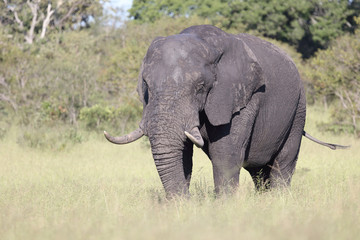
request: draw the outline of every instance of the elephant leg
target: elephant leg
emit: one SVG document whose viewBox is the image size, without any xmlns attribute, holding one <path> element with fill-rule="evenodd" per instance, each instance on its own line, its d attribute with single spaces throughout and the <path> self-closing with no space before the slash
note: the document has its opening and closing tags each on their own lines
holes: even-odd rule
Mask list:
<svg viewBox="0 0 360 240">
<path fill-rule="evenodd" d="M 295 169 L 300 147 L 302 136 L 303 128 L 304 130 L 306 112 L 304 107 L 305 103 L 301 101 L 295 115 L 293 124 L 287 139 L 286 140 L 271 165 L 270 178 L 270 183 L 271 187 L 287 187 L 290 185 L 291 179 Z"/>
<path fill-rule="evenodd" d="M 233 115 L 232 121 L 228 124 L 214 127 L 213 125 L 207 129 L 209 136 L 209 156 L 213 165 L 213 172 L 215 188 L 216 193 L 223 192 L 223 191 L 228 192 L 238 186 L 240 170 L 245 159 L 246 151 L 253 128 L 254 123 L 258 112 L 259 102 L 259 95 L 254 95 L 248 106 L 238 113 Z"/>
<path fill-rule="evenodd" d="M 215 191 L 217 194 L 222 193 L 228 193 L 234 190 L 238 187 L 239 181 L 239 176 L 241 167 L 238 163 L 239 159 L 239 157 L 235 156 L 225 156 L 222 158 L 218 158 L 212 159 L 213 167 L 213 175 L 214 179 Z"/>
<path fill-rule="evenodd" d="M 244 158 L 245 149 L 238 150 L 238 144 L 244 141 L 244 136 L 235 136 L 230 132 L 231 128 L 231 124 L 223 125 L 222 126 L 214 127 L 209 131 L 210 142 L 208 148 L 209 154 L 209 158 L 211 159 L 213 167 L 213 173 L 215 189 L 215 193 L 225 192 L 229 192 L 238 187 L 239 181 L 239 175 L 240 171 Z M 236 119 L 239 115 L 235 117 Z"/>
<path fill-rule="evenodd" d="M 301 134 L 294 134 L 289 136 L 289 137 L 273 162 L 271 166 L 270 177 L 270 183 L 272 188 L 287 187 L 290 185 L 291 179 L 295 169 L 298 156 L 301 139 Z"/>
</svg>

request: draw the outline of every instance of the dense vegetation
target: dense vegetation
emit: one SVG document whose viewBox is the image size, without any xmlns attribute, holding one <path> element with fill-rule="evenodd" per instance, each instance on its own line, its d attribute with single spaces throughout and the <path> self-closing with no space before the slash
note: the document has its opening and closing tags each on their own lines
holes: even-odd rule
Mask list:
<svg viewBox="0 0 360 240">
<path fill-rule="evenodd" d="M 327 48 L 331 40 L 347 32 L 353 32 L 356 25 L 354 20 L 354 16 L 358 16 L 360 7 L 359 0 L 352 1 L 344 0 L 335 1 L 307 0 L 298 0 L 294 1 L 284 0 L 230 0 L 232 1 L 223 0 L 134 0 L 132 8 L 130 10 L 130 14 L 136 21 L 143 22 L 154 22 L 164 16 L 178 17 L 179 16 L 191 16 L 196 15 L 209 20 L 213 24 L 217 24 L 224 29 L 233 29 L 249 31 L 293 45 L 306 58 L 310 57 L 319 49 Z"/>
<path fill-rule="evenodd" d="M 296 63 L 305 82 L 309 103 L 316 102 L 337 111 L 332 122 L 321 125 L 322 129 L 337 132 L 349 132 L 359 135 L 360 130 L 359 121 L 360 114 L 359 91 L 360 77 L 359 57 L 360 53 L 359 32 L 356 28 L 359 11 L 359 1 L 221 1 L 179 1 L 135 0 L 129 14 L 134 18 L 125 22 L 119 22 L 117 15 L 103 9 L 104 0 L 90 1 L 86 0 L 74 1 L 5 1 L 0 2 L 0 137 L 5 136 L 10 126 L 19 126 L 21 130 L 17 138 L 19 143 L 35 147 L 63 148 L 66 142 L 82 142 L 84 131 L 111 129 L 120 134 L 134 127 L 141 116 L 141 105 L 137 98 L 136 88 L 138 71 L 143 57 L 153 38 L 177 33 L 189 26 L 197 24 L 213 24 L 233 33 L 246 31 L 267 39 L 278 45 L 290 54 Z"/>
</svg>

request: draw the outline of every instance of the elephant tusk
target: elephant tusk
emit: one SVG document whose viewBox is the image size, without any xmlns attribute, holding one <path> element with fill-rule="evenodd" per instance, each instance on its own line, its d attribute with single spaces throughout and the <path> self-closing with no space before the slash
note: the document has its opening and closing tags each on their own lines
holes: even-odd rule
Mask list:
<svg viewBox="0 0 360 240">
<path fill-rule="evenodd" d="M 139 128 L 134 131 L 124 136 L 116 137 L 114 137 L 110 135 L 105 131 L 104 130 L 104 135 L 107 140 L 112 143 L 117 144 L 125 144 L 130 143 L 137 140 L 143 136 L 144 135 L 143 131 Z"/>
<path fill-rule="evenodd" d="M 196 127 L 194 127 L 190 132 L 190 133 L 186 131 L 184 132 L 187 137 L 199 148 L 202 148 L 204 145 L 204 141 L 200 133 L 198 128 Z"/>
</svg>

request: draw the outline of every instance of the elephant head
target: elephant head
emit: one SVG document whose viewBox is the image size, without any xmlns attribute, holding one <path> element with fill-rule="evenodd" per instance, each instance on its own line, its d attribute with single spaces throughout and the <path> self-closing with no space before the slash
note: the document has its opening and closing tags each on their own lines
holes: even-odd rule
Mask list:
<svg viewBox="0 0 360 240">
<path fill-rule="evenodd" d="M 260 66 L 255 56 L 248 46 L 234 35 L 228 34 L 213 26 L 193 26 L 174 36 L 156 38 L 151 44 L 143 61 L 138 81 L 138 92 L 143 105 L 143 114 L 139 129 L 123 137 L 112 137 L 105 132 L 106 139 L 114 143 L 121 144 L 133 141 L 144 135 L 149 137 L 153 156 L 160 178 L 167 194 L 188 194 L 192 167 L 193 143 L 200 148 L 205 144 L 199 130 L 203 122 L 199 115 L 205 116 L 210 125 L 216 126 L 230 123 L 233 114 L 246 106 L 251 97 L 264 83 Z"/>
</svg>

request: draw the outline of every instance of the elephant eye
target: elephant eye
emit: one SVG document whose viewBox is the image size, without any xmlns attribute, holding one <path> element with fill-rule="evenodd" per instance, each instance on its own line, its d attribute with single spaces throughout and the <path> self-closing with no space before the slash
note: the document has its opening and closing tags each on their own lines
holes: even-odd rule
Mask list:
<svg viewBox="0 0 360 240">
<path fill-rule="evenodd" d="M 197 84 L 196 89 L 197 92 L 202 91 L 204 91 L 205 87 L 205 85 L 203 81 L 201 81 L 201 82 Z"/>
</svg>

